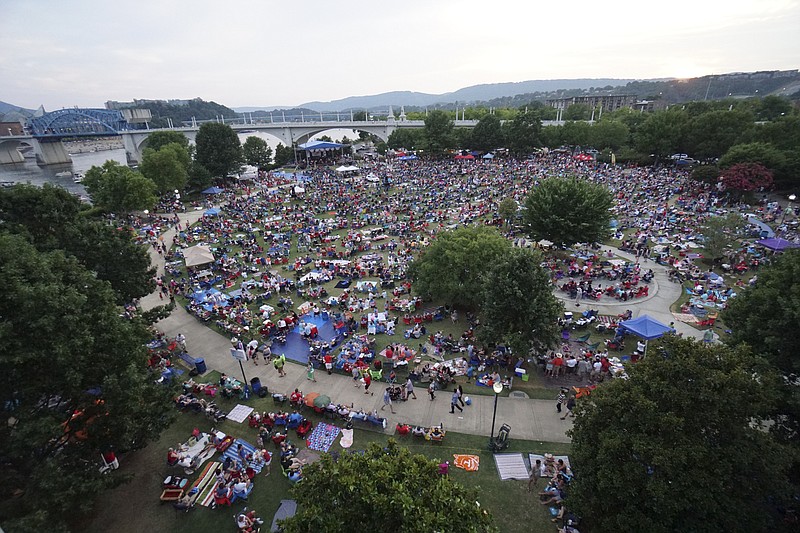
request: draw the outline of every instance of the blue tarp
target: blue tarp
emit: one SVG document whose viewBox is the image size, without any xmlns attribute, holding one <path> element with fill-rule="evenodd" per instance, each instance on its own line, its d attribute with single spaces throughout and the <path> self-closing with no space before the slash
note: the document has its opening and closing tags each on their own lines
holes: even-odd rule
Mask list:
<svg viewBox="0 0 800 533">
<path fill-rule="evenodd" d="M 221 188 L 216 186 L 212 186 L 202 191 L 202 194 L 216 194 L 224 192 L 224 189 Z"/>
<path fill-rule="evenodd" d="M 343 147 L 342 144 L 324 141 L 310 141 L 303 144 L 298 145 L 298 149 L 307 151 L 318 150 L 339 149 Z"/>
<path fill-rule="evenodd" d="M 414 160 L 418 159 L 416 155 L 407 155 L 396 158 L 400 161 Z"/>
<path fill-rule="evenodd" d="M 621 322 L 620 326 L 624 329 L 646 340 L 650 340 L 662 337 L 666 333 L 673 331 L 673 329 L 667 326 L 647 315 L 645 315 L 638 318 Z"/>
</svg>

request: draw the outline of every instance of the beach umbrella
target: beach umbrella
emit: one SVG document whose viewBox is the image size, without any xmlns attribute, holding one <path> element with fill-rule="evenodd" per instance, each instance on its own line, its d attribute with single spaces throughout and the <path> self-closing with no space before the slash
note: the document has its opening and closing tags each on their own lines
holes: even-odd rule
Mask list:
<svg viewBox="0 0 800 533">
<path fill-rule="evenodd" d="M 329 396 L 322 394 L 316 397 L 313 401 L 313 406 L 320 408 L 324 408 L 332 402 Z"/>
<path fill-rule="evenodd" d="M 307 407 L 312 407 L 314 406 L 314 402 L 320 395 L 320 394 L 316 392 L 312 392 L 307 394 L 304 396 L 304 402 Z"/>
</svg>

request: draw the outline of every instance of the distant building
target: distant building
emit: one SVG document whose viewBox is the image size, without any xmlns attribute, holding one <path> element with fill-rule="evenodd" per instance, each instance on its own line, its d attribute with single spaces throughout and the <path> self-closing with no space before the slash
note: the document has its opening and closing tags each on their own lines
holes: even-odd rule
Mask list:
<svg viewBox="0 0 800 533">
<path fill-rule="evenodd" d="M 556 109 L 563 110 L 574 104 L 583 104 L 593 108 L 602 107 L 603 111 L 609 112 L 626 107 L 633 107 L 637 100 L 636 95 L 591 95 L 587 96 L 578 96 L 545 100 L 547 105 Z"/>
</svg>

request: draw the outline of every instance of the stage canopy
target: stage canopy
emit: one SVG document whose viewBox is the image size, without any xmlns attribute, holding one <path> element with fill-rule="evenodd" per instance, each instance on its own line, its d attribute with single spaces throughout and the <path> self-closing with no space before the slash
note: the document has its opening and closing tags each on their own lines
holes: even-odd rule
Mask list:
<svg viewBox="0 0 800 533">
<path fill-rule="evenodd" d="M 298 145 L 298 149 L 306 151 L 328 150 L 341 149 L 344 145 L 338 143 L 323 141 L 310 141 L 303 144 Z"/>
</svg>

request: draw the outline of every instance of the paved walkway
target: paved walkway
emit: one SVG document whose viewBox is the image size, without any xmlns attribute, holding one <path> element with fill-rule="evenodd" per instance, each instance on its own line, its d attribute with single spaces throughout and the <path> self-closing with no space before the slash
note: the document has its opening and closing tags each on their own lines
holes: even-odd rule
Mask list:
<svg viewBox="0 0 800 533">
<path fill-rule="evenodd" d="M 445 429 L 471 434 L 488 436 L 491 430 L 494 398 L 490 396 L 472 396 L 472 405 L 465 407 L 463 413 L 450 414 L 450 393 L 441 390 L 434 401 L 429 400 L 426 389 L 417 388 L 417 399 L 394 403 L 395 414 L 387 412 L 380 413 L 388 417 L 387 431 L 392 433 L 397 422 L 415 425 L 431 425 L 443 422 Z M 288 393 L 297 388 L 304 392 L 317 391 L 328 395 L 337 403 L 353 403 L 356 407 L 370 410 L 381 406 L 383 389 L 380 383 L 373 383 L 374 395 L 365 395 L 362 389 L 354 387 L 352 379 L 341 374 L 327 375 L 323 368 L 316 371 L 316 385 L 306 379 L 305 367 L 296 364 L 286 365 L 287 376 L 281 379 L 274 368 L 261 361 L 258 367 L 251 362 L 243 363 L 247 380 L 256 376 L 272 391 Z M 571 442 L 565 432 L 572 424 L 571 420 L 561 421 L 555 411 L 555 401 L 518 398 L 499 398 L 497 405 L 497 426 L 508 422 L 512 428 L 512 437 L 547 442 Z M 230 355 L 231 340 L 206 326 L 179 305 L 169 317 L 156 324 L 158 328 L 173 337 L 179 333 L 186 335 L 188 352 L 195 357 L 202 357 L 210 368 L 238 378 L 242 373 L 238 363 Z M 596 305 L 592 303 L 591 308 L 599 309 L 602 314 L 618 314 L 631 307 L 635 316 L 646 313 L 667 324 L 673 320 L 668 307 L 679 295 L 681 286 L 669 281 L 664 267 L 652 263 L 655 274 L 654 283 L 659 289 L 646 300 Z M 155 293 L 142 298 L 141 305 L 144 310 L 164 303 Z M 182 225 L 195 223 L 202 215 L 202 210 L 180 214 Z M 160 276 L 164 269 L 164 259 L 151 247 L 151 258 Z M 698 331 L 677 321 L 676 328 L 686 336 L 698 337 Z M 582 311 L 589 308 L 588 302 L 579 307 L 563 298 L 567 309 Z M 164 233 L 164 242 L 169 246 L 177 230 L 173 228 Z M 619 256 L 633 259 L 630 254 L 615 250 Z"/>
</svg>

